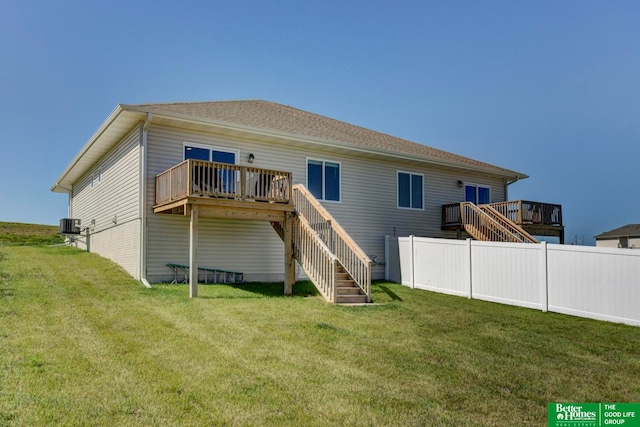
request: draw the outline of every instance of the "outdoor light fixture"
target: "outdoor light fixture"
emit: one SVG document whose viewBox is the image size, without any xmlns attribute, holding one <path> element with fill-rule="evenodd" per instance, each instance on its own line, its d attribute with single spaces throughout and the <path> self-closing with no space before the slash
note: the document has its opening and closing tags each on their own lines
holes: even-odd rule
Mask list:
<svg viewBox="0 0 640 427">
<path fill-rule="evenodd" d="M 462 188 L 463 186 L 463 181 L 459 180 L 457 182 L 459 188 Z"/>
<path fill-rule="evenodd" d="M 255 158 L 254 154 L 250 152 L 248 160 L 249 163 L 253 163 Z"/>
</svg>

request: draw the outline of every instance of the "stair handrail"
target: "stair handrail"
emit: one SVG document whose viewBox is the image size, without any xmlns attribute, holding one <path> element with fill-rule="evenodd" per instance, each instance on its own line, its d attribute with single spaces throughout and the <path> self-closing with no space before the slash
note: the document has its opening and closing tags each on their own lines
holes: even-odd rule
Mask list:
<svg viewBox="0 0 640 427">
<path fill-rule="evenodd" d="M 293 218 L 293 233 L 294 257 L 301 265 L 308 276 L 326 300 L 333 302 L 337 302 L 337 279 L 338 259 L 311 226 L 304 217 L 299 216 Z"/>
<path fill-rule="evenodd" d="M 489 204 L 482 205 L 477 206 L 506 228 L 513 234 L 517 234 L 521 236 L 524 243 L 539 243 L 537 240 L 522 228 L 505 216 L 491 205 Z"/>
<path fill-rule="evenodd" d="M 524 240 L 516 234 L 512 233 L 509 229 L 504 226 L 471 202 L 460 202 L 461 214 L 461 220 L 463 225 L 468 232 L 478 239 L 493 240 L 498 240 L 508 242 L 524 243 Z M 473 235 L 472 231 L 477 231 L 478 235 Z M 495 237 L 499 239 L 494 239 Z"/>
<path fill-rule="evenodd" d="M 371 269 L 372 261 L 353 239 L 347 233 L 333 217 L 303 184 L 295 184 L 293 188 L 293 196 L 294 206 L 298 215 L 305 218 L 309 224 L 334 254 L 345 269 L 370 300 L 371 294 Z"/>
</svg>

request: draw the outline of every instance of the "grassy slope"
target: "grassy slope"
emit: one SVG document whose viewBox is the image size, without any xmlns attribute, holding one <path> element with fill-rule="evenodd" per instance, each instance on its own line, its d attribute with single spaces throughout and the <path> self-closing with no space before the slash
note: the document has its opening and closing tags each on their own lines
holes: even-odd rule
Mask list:
<svg viewBox="0 0 640 427">
<path fill-rule="evenodd" d="M 349 308 L 326 304 L 308 284 L 296 285 L 294 297 L 280 297 L 281 286 L 200 286 L 201 298 L 189 300 L 187 286 L 161 285 L 148 291 L 113 264 L 100 257 L 68 248 L 0 247 L 0 402 L 0 425 L 397 425 L 546 425 L 547 402 L 640 402 L 640 329 L 631 327 L 446 296 L 386 283 L 373 285 L 377 306 Z"/>
<path fill-rule="evenodd" d="M 0 246 L 44 245 L 50 245 L 64 242 L 64 237 L 58 234 L 59 228 L 56 226 L 7 222 L 0 222 Z"/>
</svg>

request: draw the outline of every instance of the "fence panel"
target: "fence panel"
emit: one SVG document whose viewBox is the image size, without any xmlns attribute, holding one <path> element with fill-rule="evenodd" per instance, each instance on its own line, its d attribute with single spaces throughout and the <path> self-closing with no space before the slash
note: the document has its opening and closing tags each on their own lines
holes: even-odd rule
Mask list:
<svg viewBox="0 0 640 427">
<path fill-rule="evenodd" d="M 626 249 L 549 245 L 548 252 L 549 310 L 561 313 L 603 320 L 640 325 L 640 251 Z"/>
<path fill-rule="evenodd" d="M 416 288 L 461 296 L 469 296 L 469 272 L 467 259 L 468 247 L 467 241 L 427 238 L 414 238 L 414 283 Z"/>
<path fill-rule="evenodd" d="M 411 238 L 407 237 L 399 237 L 398 240 L 398 249 L 400 269 L 400 283 L 406 286 L 413 286 L 413 269 L 412 265 L 414 257 L 412 252 L 411 245 Z"/>
<path fill-rule="evenodd" d="M 398 239 L 397 237 L 385 236 L 385 280 L 400 283 L 402 282 L 400 268 L 400 261 Z"/>
<path fill-rule="evenodd" d="M 544 246 L 539 244 L 473 241 L 471 253 L 472 277 L 472 298 L 537 309 L 544 309 L 545 275 L 542 250 Z"/>
<path fill-rule="evenodd" d="M 388 238 L 387 261 L 390 280 L 421 289 L 507 304 L 539 309 L 600 320 L 604 320 L 640 326 L 640 250 L 569 246 L 543 243 L 539 244 L 507 243 L 405 237 L 401 238 Z"/>
</svg>

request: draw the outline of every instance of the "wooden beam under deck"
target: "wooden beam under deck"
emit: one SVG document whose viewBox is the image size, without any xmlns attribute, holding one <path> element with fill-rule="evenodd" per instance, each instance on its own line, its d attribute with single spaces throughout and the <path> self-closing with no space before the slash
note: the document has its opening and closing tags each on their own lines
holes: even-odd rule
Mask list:
<svg viewBox="0 0 640 427">
<path fill-rule="evenodd" d="M 193 207 L 198 206 L 198 214 L 200 218 L 206 217 L 211 218 L 234 219 L 256 220 L 284 222 L 285 218 L 285 213 L 294 211 L 293 205 L 286 203 L 274 203 L 247 201 L 231 200 L 227 199 L 204 197 L 187 197 L 181 200 L 158 206 L 154 206 L 154 213 L 165 214 L 176 214 L 190 216 Z"/>
</svg>

